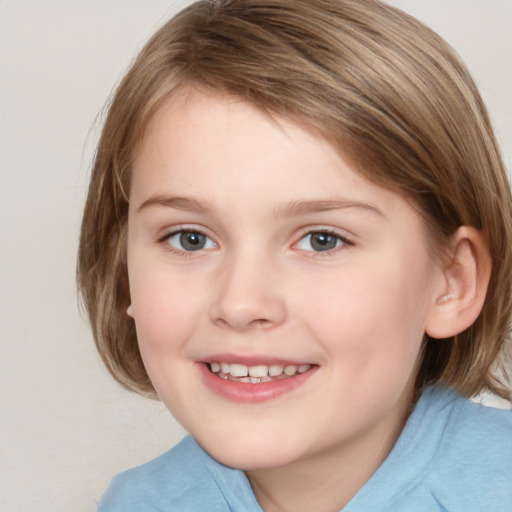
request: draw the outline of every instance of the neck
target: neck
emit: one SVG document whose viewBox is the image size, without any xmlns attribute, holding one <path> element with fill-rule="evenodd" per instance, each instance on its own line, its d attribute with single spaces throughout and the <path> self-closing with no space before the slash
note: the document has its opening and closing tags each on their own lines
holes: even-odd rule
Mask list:
<svg viewBox="0 0 512 512">
<path fill-rule="evenodd" d="M 313 456 L 279 467 L 246 471 L 250 483 L 257 500 L 265 512 L 332 512 L 338 511 L 345 507 L 383 462 L 391 450 L 399 436 L 406 419 L 403 407 L 396 414 L 386 418 L 380 423 L 350 441 L 341 443 L 325 452 L 317 453 Z"/>
</svg>

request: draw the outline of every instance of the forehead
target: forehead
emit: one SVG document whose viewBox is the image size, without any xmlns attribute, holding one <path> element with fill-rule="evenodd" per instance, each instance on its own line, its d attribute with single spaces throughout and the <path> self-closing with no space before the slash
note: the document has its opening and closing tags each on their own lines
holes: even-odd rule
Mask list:
<svg viewBox="0 0 512 512">
<path fill-rule="evenodd" d="M 162 196 L 193 199 L 212 210 L 233 210 L 265 209 L 284 212 L 294 202 L 315 201 L 319 202 L 340 201 L 367 205 L 380 212 L 404 209 L 404 200 L 397 194 L 369 181 L 351 167 L 336 148 L 323 137 L 304 127 L 283 118 L 269 116 L 249 103 L 226 95 L 204 93 L 191 88 L 170 97 L 155 117 L 135 155 L 130 196 L 131 207 L 138 208 L 149 199 Z"/>
<path fill-rule="evenodd" d="M 271 117 L 250 104 L 228 95 L 205 93 L 188 87 L 171 96 L 164 104 L 148 127 L 143 139 L 136 148 L 133 169 L 135 186 L 144 184 L 149 177 L 155 178 L 158 170 L 161 178 L 175 179 L 177 185 L 214 175 L 220 182 L 224 179 L 247 181 L 256 174 L 277 176 L 284 163 L 294 165 L 298 173 L 306 166 L 301 164 L 307 157 L 309 169 L 311 178 L 321 175 L 321 167 L 335 168 L 348 167 L 334 148 L 324 139 L 299 125 L 278 117 Z M 268 181 L 268 187 L 272 187 L 272 181 Z"/>
<path fill-rule="evenodd" d="M 226 161 L 252 162 L 253 165 L 264 161 L 266 154 L 271 154 L 275 157 L 279 153 L 283 159 L 305 153 L 313 147 L 336 160 L 339 158 L 333 147 L 310 130 L 279 116 L 265 113 L 250 103 L 226 94 L 199 91 L 193 88 L 185 88 L 170 96 L 149 125 L 142 143 L 135 150 L 135 169 L 142 167 L 141 160 L 155 162 L 160 158 L 172 158 L 173 162 L 182 163 L 186 160 L 194 164 L 206 157 L 211 161 L 222 158 Z"/>
</svg>

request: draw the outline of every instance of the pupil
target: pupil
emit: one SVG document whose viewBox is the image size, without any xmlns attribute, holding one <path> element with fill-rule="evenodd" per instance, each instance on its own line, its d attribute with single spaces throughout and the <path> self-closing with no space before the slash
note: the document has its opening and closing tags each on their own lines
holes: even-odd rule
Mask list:
<svg viewBox="0 0 512 512">
<path fill-rule="evenodd" d="M 206 240 L 205 236 L 199 233 L 195 232 L 183 232 L 180 236 L 180 242 L 182 246 L 185 250 L 191 251 L 198 250 L 204 248 Z"/>
<path fill-rule="evenodd" d="M 316 233 L 311 235 L 311 246 L 317 251 L 327 251 L 335 248 L 337 243 L 337 238 L 334 236 L 327 233 Z"/>
</svg>

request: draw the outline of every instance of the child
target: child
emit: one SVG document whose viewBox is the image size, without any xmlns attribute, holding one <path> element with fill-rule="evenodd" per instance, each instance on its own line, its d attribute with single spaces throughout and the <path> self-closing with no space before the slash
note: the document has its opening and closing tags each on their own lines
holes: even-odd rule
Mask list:
<svg viewBox="0 0 512 512">
<path fill-rule="evenodd" d="M 190 435 L 167 454 L 116 477 L 99 505 L 99 511 L 185 511 L 512 512 L 512 413 L 476 405 L 466 399 L 486 390 L 510 397 L 506 369 L 512 305 L 512 199 L 506 174 L 482 100 L 464 65 L 441 38 L 405 13 L 375 0 L 221 0 L 196 2 L 162 27 L 143 49 L 117 90 L 107 117 L 96 156 L 82 225 L 78 279 L 99 351 L 112 375 L 127 388 L 161 399 Z"/>
</svg>

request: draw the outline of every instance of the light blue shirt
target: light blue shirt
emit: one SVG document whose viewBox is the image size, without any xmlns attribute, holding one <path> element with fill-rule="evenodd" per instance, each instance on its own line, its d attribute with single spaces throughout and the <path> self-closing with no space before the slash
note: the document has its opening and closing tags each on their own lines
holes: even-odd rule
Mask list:
<svg viewBox="0 0 512 512">
<path fill-rule="evenodd" d="M 512 412 L 480 406 L 446 389 L 428 389 L 422 395 L 392 451 L 377 471 L 344 508 L 342 512 L 512 512 Z M 226 467 L 213 459 L 189 436 L 170 451 L 148 463 L 122 473 L 115 477 L 99 506 L 98 512 L 262 512 L 244 472 Z"/>
</svg>

